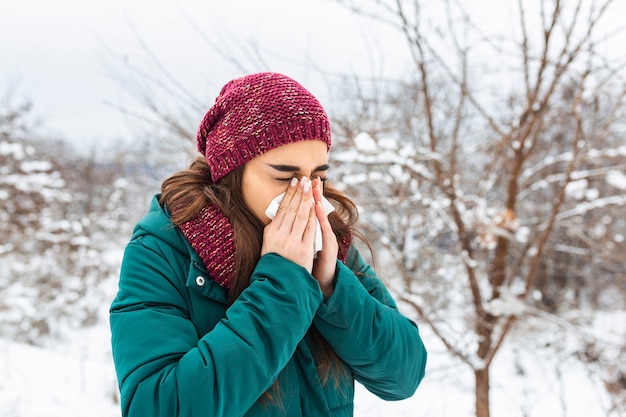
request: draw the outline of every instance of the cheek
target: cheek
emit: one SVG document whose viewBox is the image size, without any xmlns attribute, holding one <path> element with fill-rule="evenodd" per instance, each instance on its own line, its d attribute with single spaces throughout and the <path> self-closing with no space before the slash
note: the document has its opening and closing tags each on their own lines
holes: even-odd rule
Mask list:
<svg viewBox="0 0 626 417">
<path fill-rule="evenodd" d="M 252 213 L 264 224 L 266 225 L 271 221 L 265 214 L 265 210 L 273 199 L 285 191 L 287 187 L 280 184 L 264 183 L 263 181 L 259 181 L 253 184 L 247 182 L 243 184 L 242 190 L 244 202 Z"/>
</svg>

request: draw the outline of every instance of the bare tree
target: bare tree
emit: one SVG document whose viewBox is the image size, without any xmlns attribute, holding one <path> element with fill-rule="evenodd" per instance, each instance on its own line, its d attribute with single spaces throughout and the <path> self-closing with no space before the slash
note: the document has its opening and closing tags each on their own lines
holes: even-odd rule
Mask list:
<svg viewBox="0 0 626 417">
<path fill-rule="evenodd" d="M 347 99 L 358 102 L 338 116 L 334 125 L 339 136 L 352 140 L 359 152 L 335 152 L 334 160 L 345 163 L 340 183 L 363 201 L 365 217 L 394 271 L 402 278 L 396 292 L 426 322 L 450 352 L 471 368 L 475 378 L 475 416 L 490 416 L 490 366 L 517 320 L 580 306 L 555 297 L 565 288 L 581 289 L 603 285 L 622 292 L 619 301 L 624 306 L 624 263 L 626 226 L 624 222 L 626 153 L 623 144 L 626 89 L 623 62 L 610 60 L 600 52 L 611 35 L 599 33 L 604 18 L 611 12 L 612 0 L 564 2 L 558 1 L 516 2 L 517 35 L 510 39 L 488 35 L 459 1 L 446 0 L 440 14 L 429 20 L 428 13 L 434 6 L 418 0 L 339 1 L 359 14 L 387 24 L 403 33 L 411 60 L 413 76 L 401 81 L 355 79 Z M 588 282 L 598 276 L 601 282 Z M 624 377 L 624 368 L 616 378 Z"/>
</svg>

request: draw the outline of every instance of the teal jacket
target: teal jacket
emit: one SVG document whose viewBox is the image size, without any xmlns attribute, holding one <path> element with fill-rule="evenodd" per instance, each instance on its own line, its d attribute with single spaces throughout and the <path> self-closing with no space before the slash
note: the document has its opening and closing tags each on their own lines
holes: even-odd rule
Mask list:
<svg viewBox="0 0 626 417">
<path fill-rule="evenodd" d="M 261 257 L 246 289 L 231 306 L 227 307 L 227 291 L 211 280 L 201 260 L 178 229 L 174 227 L 155 197 L 148 213 L 137 225 L 123 257 L 118 292 L 110 311 L 113 355 L 121 394 L 122 415 L 126 417 L 347 416 L 353 416 L 354 379 L 358 381 L 373 393 L 386 400 L 400 400 L 411 396 L 424 376 L 426 353 L 416 325 L 397 311 L 394 301 L 380 280 L 355 249 L 351 249 L 346 264 L 337 263 L 335 292 L 325 301 L 317 281 L 304 268 L 272 252 Z M 345 367 L 337 382 L 331 377 L 325 385 L 321 385 L 312 354 L 309 330 L 314 325 L 342 360 Z M 275 402 L 260 397 L 278 379 L 280 394 Z"/>
</svg>

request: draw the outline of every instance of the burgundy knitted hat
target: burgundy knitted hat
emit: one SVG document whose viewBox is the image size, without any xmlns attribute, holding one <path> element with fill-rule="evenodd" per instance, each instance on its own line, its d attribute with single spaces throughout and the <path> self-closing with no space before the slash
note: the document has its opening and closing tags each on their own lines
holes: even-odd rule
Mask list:
<svg viewBox="0 0 626 417">
<path fill-rule="evenodd" d="M 296 81 L 282 74 L 270 72 L 264 72 L 245 76 L 228 82 L 222 89 L 214 104 L 205 115 L 198 129 L 197 138 L 198 150 L 206 157 L 213 181 L 216 182 L 221 178 L 248 161 L 270 150 L 283 145 L 304 140 L 319 140 L 325 142 L 330 150 L 331 142 L 331 132 L 328 116 L 318 100 L 306 89 Z"/>
</svg>

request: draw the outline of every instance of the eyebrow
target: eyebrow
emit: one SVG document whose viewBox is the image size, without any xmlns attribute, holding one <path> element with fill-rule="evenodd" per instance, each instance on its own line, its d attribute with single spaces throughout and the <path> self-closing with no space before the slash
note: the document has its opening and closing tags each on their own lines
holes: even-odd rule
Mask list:
<svg viewBox="0 0 626 417">
<path fill-rule="evenodd" d="M 268 164 L 270 167 L 278 171 L 283 172 L 297 172 L 301 171 L 301 168 L 297 166 L 292 165 L 274 164 Z M 329 169 L 329 165 L 327 164 L 326 164 L 318 166 L 311 172 L 325 171 Z"/>
</svg>

